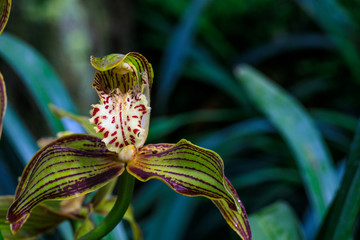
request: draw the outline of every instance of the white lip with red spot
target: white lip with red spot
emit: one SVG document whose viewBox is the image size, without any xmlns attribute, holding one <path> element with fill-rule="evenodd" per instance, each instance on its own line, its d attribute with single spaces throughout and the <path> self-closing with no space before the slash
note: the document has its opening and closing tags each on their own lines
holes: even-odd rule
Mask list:
<svg viewBox="0 0 360 240">
<path fill-rule="evenodd" d="M 148 103 L 144 94 L 135 89 L 130 90 L 124 94 L 118 89 L 109 94 L 103 94 L 102 99 L 106 100 L 99 104 L 93 105 L 93 109 L 91 112 L 92 117 L 89 121 L 93 124 L 96 125 L 95 130 L 103 135 L 103 141 L 109 150 L 119 153 L 125 146 L 133 145 L 137 148 L 143 147 L 147 136 L 149 116 L 150 114 L 150 107 L 148 107 Z"/>
</svg>

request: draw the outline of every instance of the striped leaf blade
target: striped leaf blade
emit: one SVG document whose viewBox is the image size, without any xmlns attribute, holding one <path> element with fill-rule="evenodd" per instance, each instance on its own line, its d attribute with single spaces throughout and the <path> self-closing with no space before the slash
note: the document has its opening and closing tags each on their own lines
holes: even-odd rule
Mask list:
<svg viewBox="0 0 360 240">
<path fill-rule="evenodd" d="M 4 29 L 6 25 L 10 14 L 11 4 L 11 0 L 2 0 L 0 4 L 0 35 Z"/>
<path fill-rule="evenodd" d="M 203 196 L 211 199 L 220 210 L 226 220 L 230 225 L 242 239 L 251 239 L 251 232 L 247 216 L 244 208 L 235 190 L 226 178 L 224 174 L 224 165 L 222 160 L 219 155 L 212 151 L 194 145 L 184 139 L 174 145 L 168 144 L 158 144 L 148 145 L 141 149 L 137 155 L 127 166 L 127 171 L 143 182 L 152 179 L 159 179 L 165 183 L 178 193 L 188 196 Z"/>
<path fill-rule="evenodd" d="M 92 136 L 80 134 L 74 134 L 57 139 L 37 152 L 23 171 L 15 196 L 15 200 L 9 209 L 7 219 L 12 225 L 13 232 L 18 231 L 27 218 L 34 207 L 41 202 L 47 200 L 54 200 L 67 199 L 82 195 L 100 188 L 114 178 L 120 175 L 124 169 L 124 165 L 117 161 L 117 155 L 107 150 L 104 143 L 98 138 Z"/>
<path fill-rule="evenodd" d="M 7 103 L 6 89 L 4 80 L 2 75 L 0 72 L 0 137 L 1 139 L 3 124 L 3 122 L 6 109 Z"/>
</svg>

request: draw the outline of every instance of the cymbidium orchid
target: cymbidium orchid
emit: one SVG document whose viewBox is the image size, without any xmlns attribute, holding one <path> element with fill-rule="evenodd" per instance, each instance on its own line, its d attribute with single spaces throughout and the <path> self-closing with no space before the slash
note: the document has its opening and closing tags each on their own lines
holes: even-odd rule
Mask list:
<svg viewBox="0 0 360 240">
<path fill-rule="evenodd" d="M 101 188 L 120 175 L 129 176 L 128 179 L 144 181 L 151 179 L 160 179 L 178 193 L 188 196 L 203 196 L 209 198 L 216 205 L 227 222 L 242 239 L 251 239 L 251 231 L 245 210 L 234 188 L 224 174 L 224 163 L 217 153 L 197 146 L 184 139 L 175 144 L 152 144 L 144 145 L 148 134 L 150 115 L 150 93 L 153 82 L 153 72 L 151 64 L 141 55 L 137 53 L 129 53 L 125 55 L 119 54 L 112 54 L 102 58 L 91 57 L 91 63 L 96 69 L 93 85 L 100 99 L 99 103 L 92 106 L 90 122 L 93 126 L 95 131 L 82 119 L 73 117 L 83 124 L 90 134 L 72 134 L 61 137 L 49 143 L 36 153 L 24 170 L 15 194 L 14 201 L 8 210 L 7 219 L 11 224 L 11 229 L 15 233 L 20 229 L 30 215 L 33 208 L 45 200 L 59 200 L 73 198 L 96 190 Z M 115 202 L 114 211 L 119 206 Z M 126 183 L 120 187 L 127 188 Z M 127 196 L 119 195 L 119 199 Z M 112 210 L 109 215 L 113 214 Z"/>
</svg>

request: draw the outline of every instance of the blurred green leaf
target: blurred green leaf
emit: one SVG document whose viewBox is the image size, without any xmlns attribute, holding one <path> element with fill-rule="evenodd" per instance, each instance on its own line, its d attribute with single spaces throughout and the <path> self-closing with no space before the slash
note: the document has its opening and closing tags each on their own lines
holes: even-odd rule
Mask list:
<svg viewBox="0 0 360 240">
<path fill-rule="evenodd" d="M 53 104 L 49 104 L 49 108 L 52 113 L 58 118 L 60 119 L 65 118 L 69 118 L 77 122 L 85 129 L 87 133 L 93 136 L 99 136 L 94 129 L 94 127 L 89 121 L 89 117 L 83 116 L 79 116 L 70 112 L 64 110 L 58 107 Z"/>
<path fill-rule="evenodd" d="M 165 52 L 160 69 L 160 78 L 158 78 L 157 85 L 158 88 L 156 100 L 157 110 L 164 112 L 170 96 L 176 85 L 180 73 L 184 65 L 191 46 L 194 35 L 195 35 L 197 22 L 200 15 L 203 10 L 211 0 L 193 0 L 182 17 L 179 23 L 172 34 Z"/>
<path fill-rule="evenodd" d="M 305 239 L 302 232 L 299 221 L 294 213 L 290 207 L 284 202 L 277 202 L 265 208 L 254 214 L 250 215 L 249 220 L 252 228 L 253 234 L 253 239 L 270 240 L 300 240 Z"/>
<path fill-rule="evenodd" d="M 151 121 L 151 126 L 149 130 L 149 136 L 148 141 L 153 141 L 165 136 L 180 128 L 189 124 L 200 123 L 202 122 L 207 123 L 205 122 L 229 121 L 239 119 L 242 114 L 241 112 L 235 109 L 204 109 L 190 112 L 182 113 L 172 116 L 168 116 L 153 118 Z"/>
<path fill-rule="evenodd" d="M 213 85 L 215 88 L 220 89 L 231 96 L 240 104 L 246 103 L 246 100 L 243 95 L 243 90 L 239 87 L 229 69 L 227 69 L 222 65 L 216 61 L 213 57 L 202 49 L 198 47 L 192 47 L 189 54 L 192 60 L 184 71 L 186 75 L 192 77 L 197 80 L 202 81 L 206 84 Z"/>
<path fill-rule="evenodd" d="M 94 225 L 90 218 L 91 217 L 89 217 L 85 219 L 80 226 L 76 231 L 75 234 L 74 239 L 77 239 L 81 237 L 93 229 L 94 229 Z"/>
<path fill-rule="evenodd" d="M 239 66 L 235 73 L 241 83 L 245 88 L 250 98 L 259 110 L 261 110 L 278 129 L 288 144 L 293 153 L 301 175 L 309 198 L 313 209 L 316 213 L 317 221 L 320 221 L 325 214 L 328 206 L 334 195 L 338 183 L 331 158 L 321 136 L 315 127 L 313 122 L 299 102 L 274 83 L 259 72 L 249 66 Z"/>
<path fill-rule="evenodd" d="M 339 51 L 343 56 L 349 67 L 356 81 L 360 84 L 360 68 L 358 67 L 360 64 L 360 56 L 359 52 L 356 47 L 356 36 L 359 37 L 359 34 L 356 32 L 357 28 L 355 24 L 352 21 L 351 17 L 349 17 L 348 12 L 339 4 L 337 0 L 319 0 L 315 1 L 311 0 L 295 0 L 304 10 L 306 12 L 326 31 L 337 46 Z"/>
<path fill-rule="evenodd" d="M 14 149 L 14 151 L 18 156 L 23 164 L 21 167 L 25 166 L 38 149 L 35 139 L 31 135 L 19 116 L 16 113 L 10 103 L 8 103 L 7 110 L 6 114 L 4 118 L 4 133 Z"/>
<path fill-rule="evenodd" d="M 53 103 L 58 106 L 72 112 L 76 112 L 75 104 L 72 102 L 70 97 L 61 82 L 59 78 L 49 63 L 34 49 L 29 45 L 12 35 L 4 32 L 0 37 L 0 54 L 16 72 L 29 90 L 31 94 L 48 123 L 54 132 L 63 131 L 64 129 L 61 122 L 51 113 L 48 107 L 48 103 Z"/>
<path fill-rule="evenodd" d="M 360 122 L 359 122 L 352 145 L 347 163 L 346 170 L 339 189 L 333 202 L 323 222 L 316 239 L 320 240 L 324 239 L 328 240 L 343 239 L 351 239 L 353 234 L 354 227 L 358 218 L 360 210 L 360 165 Z"/>
</svg>

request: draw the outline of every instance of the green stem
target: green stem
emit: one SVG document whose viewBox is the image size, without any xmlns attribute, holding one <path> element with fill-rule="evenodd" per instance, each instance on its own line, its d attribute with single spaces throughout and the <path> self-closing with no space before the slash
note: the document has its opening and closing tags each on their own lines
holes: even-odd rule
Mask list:
<svg viewBox="0 0 360 240">
<path fill-rule="evenodd" d="M 93 230 L 78 239 L 81 240 L 95 240 L 100 239 L 106 235 L 115 228 L 117 224 L 121 221 L 130 203 L 132 197 L 134 186 L 135 178 L 132 176 L 125 170 L 123 174 L 119 178 L 119 186 L 118 197 L 113 208 L 100 224 L 96 226 Z"/>
</svg>

